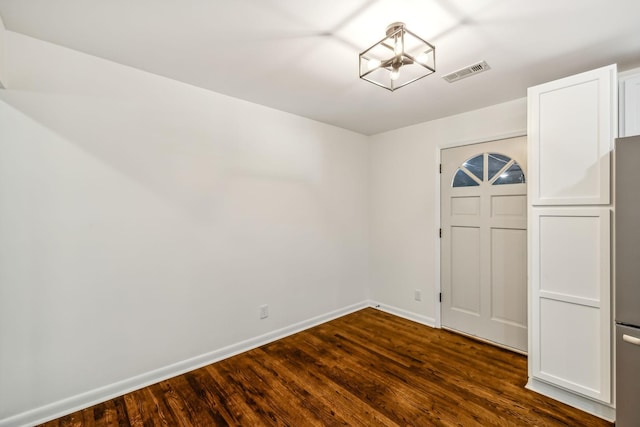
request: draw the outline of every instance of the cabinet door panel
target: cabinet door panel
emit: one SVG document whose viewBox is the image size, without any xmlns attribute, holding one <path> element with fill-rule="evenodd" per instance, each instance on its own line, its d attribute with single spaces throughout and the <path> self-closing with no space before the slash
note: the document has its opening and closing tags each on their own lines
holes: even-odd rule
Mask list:
<svg viewBox="0 0 640 427">
<path fill-rule="evenodd" d="M 532 346 L 531 358 L 532 376 L 603 402 L 611 402 L 611 367 L 610 254 L 611 248 L 610 209 L 605 207 L 532 208 L 531 238 L 532 250 L 531 266 Z"/>
<path fill-rule="evenodd" d="M 617 92 L 615 88 L 616 66 L 610 66 L 530 88 L 528 92 L 529 112 L 529 156 L 532 179 L 528 180 L 532 205 L 575 205 L 608 204 L 610 200 L 610 155 L 616 133 Z"/>
</svg>

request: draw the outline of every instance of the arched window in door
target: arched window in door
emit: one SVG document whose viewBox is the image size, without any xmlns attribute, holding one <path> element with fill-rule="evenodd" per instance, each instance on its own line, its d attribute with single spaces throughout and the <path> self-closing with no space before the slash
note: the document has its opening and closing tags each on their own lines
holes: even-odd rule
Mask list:
<svg viewBox="0 0 640 427">
<path fill-rule="evenodd" d="M 526 182 L 524 172 L 518 163 L 514 160 L 504 155 L 496 153 L 483 153 L 467 159 L 457 170 L 452 181 L 452 187 L 465 187 L 478 186 L 484 182 L 490 185 L 521 184 Z"/>
</svg>

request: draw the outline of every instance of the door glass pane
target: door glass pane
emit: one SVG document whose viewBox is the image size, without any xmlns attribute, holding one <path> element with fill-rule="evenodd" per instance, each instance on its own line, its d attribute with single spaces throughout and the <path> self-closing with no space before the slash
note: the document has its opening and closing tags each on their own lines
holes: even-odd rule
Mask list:
<svg viewBox="0 0 640 427">
<path fill-rule="evenodd" d="M 481 181 L 483 180 L 484 164 L 484 154 L 479 155 L 474 157 L 464 162 L 463 165 L 466 169 L 474 175 Z"/>
<path fill-rule="evenodd" d="M 520 166 L 516 163 L 515 163 L 499 176 L 499 178 L 494 181 L 493 185 L 514 184 L 525 183 L 525 177 L 523 172 Z"/>
<path fill-rule="evenodd" d="M 460 169 L 458 169 L 455 175 L 453 180 L 452 187 L 461 187 L 478 186 L 479 184 L 472 178 L 466 173 Z"/>
<path fill-rule="evenodd" d="M 511 160 L 509 157 L 500 154 L 494 153 L 488 153 L 488 180 L 490 181 L 495 175 L 497 173 Z"/>
</svg>

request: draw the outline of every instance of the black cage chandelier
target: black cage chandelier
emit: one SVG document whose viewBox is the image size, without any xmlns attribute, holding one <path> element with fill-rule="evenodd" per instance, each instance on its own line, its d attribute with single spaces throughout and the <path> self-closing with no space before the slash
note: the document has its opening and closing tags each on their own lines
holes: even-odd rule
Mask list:
<svg viewBox="0 0 640 427">
<path fill-rule="evenodd" d="M 398 22 L 389 25 L 386 30 L 386 37 L 363 52 L 359 56 L 360 78 L 391 91 L 395 90 L 435 72 L 435 47 L 407 29 L 404 23 Z"/>
</svg>

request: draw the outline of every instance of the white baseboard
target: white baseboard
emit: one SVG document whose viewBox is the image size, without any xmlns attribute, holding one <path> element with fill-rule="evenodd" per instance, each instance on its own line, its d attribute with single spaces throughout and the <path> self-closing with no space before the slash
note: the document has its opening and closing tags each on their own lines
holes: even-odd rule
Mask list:
<svg viewBox="0 0 640 427">
<path fill-rule="evenodd" d="M 436 323 L 435 319 L 402 309 L 396 307 L 383 304 L 375 301 L 369 300 L 368 303 L 369 306 L 377 309 L 397 316 L 403 318 L 425 325 L 432 327 L 436 327 Z"/>
<path fill-rule="evenodd" d="M 365 308 L 370 307 L 431 327 L 436 327 L 436 319 L 374 301 L 366 300 L 310 319 L 198 356 L 103 387 L 62 400 L 0 420 L 0 427 L 31 426 L 49 421 L 91 406 L 193 370 L 258 347 Z M 530 378 L 526 388 L 610 421 L 615 420 L 615 409 L 610 406 L 579 396 L 541 381 Z"/>
<path fill-rule="evenodd" d="M 339 309 L 226 347 L 152 371 L 62 400 L 0 420 L 0 427 L 31 426 L 49 421 L 119 396 L 151 385 L 253 349 L 365 308 L 369 307 L 431 327 L 436 327 L 436 319 L 399 308 L 368 300 Z M 615 409 L 611 407 L 577 395 L 535 379 L 530 379 L 526 388 L 609 421 L 615 420 Z"/>
<path fill-rule="evenodd" d="M 269 343 L 370 306 L 369 301 L 363 301 L 274 331 L 189 359 L 112 384 L 37 408 L 0 420 L 0 427 L 31 426 L 49 421 L 139 389 L 233 356 Z"/>
<path fill-rule="evenodd" d="M 578 409 L 604 419 L 611 422 L 615 421 L 615 410 L 612 406 L 589 399 L 552 385 L 534 378 L 530 378 L 525 388 L 541 394 Z"/>
</svg>

